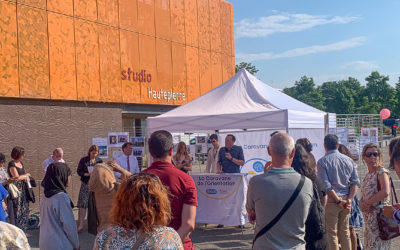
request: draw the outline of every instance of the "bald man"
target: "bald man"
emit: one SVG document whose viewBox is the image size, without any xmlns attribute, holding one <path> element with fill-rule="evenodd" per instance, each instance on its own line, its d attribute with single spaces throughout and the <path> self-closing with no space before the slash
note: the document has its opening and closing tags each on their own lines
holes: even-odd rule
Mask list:
<svg viewBox="0 0 400 250">
<path fill-rule="evenodd" d="M 267 232 L 262 234 L 255 240 L 253 249 L 266 249 L 265 246 L 269 249 L 305 249 L 305 243 L 304 239 L 305 233 L 305 223 L 313 196 L 313 188 L 311 180 L 304 178 L 304 184 L 300 185 L 302 177 L 291 167 L 295 151 L 293 138 L 283 132 L 279 132 L 272 136 L 268 148 L 268 152 L 271 157 L 271 167 L 268 172 L 252 177 L 249 184 L 247 195 L 247 202 L 246 207 L 248 212 L 250 224 L 256 222 L 255 235 L 258 235 L 260 231 L 277 216 L 288 201 L 299 185 L 299 192 L 291 205 L 275 224 Z"/>
<path fill-rule="evenodd" d="M 44 173 L 46 173 L 47 167 L 52 163 L 56 162 L 60 162 L 65 163 L 65 161 L 63 159 L 63 149 L 61 148 L 56 148 L 55 150 L 54 148 L 52 155 L 44 161 L 42 165 L 42 170 L 43 168 Z"/>
</svg>

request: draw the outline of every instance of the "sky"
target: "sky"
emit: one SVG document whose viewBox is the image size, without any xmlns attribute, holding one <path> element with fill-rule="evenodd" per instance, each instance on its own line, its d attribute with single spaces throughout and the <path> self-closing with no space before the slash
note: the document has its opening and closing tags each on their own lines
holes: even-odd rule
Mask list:
<svg viewBox="0 0 400 250">
<path fill-rule="evenodd" d="M 279 89 L 292 86 L 303 76 L 312 77 L 316 85 L 320 85 L 324 82 L 344 80 L 350 77 L 356 78 L 365 86 L 365 78 L 373 71 L 377 71 L 382 75 L 387 75 L 390 79 L 389 83 L 393 86 L 397 83 L 400 75 L 400 0 L 337 0 L 333 1 L 307 0 L 228 0 L 234 7 L 235 45 L 236 64 L 243 62 L 251 62 L 259 71 L 256 75 L 259 79 L 272 86 Z"/>
</svg>

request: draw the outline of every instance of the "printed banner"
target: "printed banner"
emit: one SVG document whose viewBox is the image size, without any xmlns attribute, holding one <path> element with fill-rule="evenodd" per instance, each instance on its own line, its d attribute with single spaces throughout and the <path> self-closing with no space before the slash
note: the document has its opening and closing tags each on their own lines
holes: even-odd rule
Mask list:
<svg viewBox="0 0 400 250">
<path fill-rule="evenodd" d="M 196 136 L 195 138 L 196 144 L 206 144 L 207 142 L 207 140 L 206 136 Z"/>
<path fill-rule="evenodd" d="M 133 147 L 145 147 L 145 137 L 131 137 L 131 142 L 133 145 Z"/>
<path fill-rule="evenodd" d="M 145 148 L 143 147 L 133 147 L 133 151 L 132 154 L 136 157 L 144 157 L 145 153 Z"/>
<path fill-rule="evenodd" d="M 244 178 L 243 174 L 224 174 L 220 175 L 210 174 L 199 174 L 197 175 L 192 175 L 197 188 L 198 207 L 196 213 L 196 222 L 212 224 L 235 225 L 243 225 L 248 222 L 247 213 L 245 208 L 247 188 L 246 178 Z"/>
<path fill-rule="evenodd" d="M 347 147 L 348 147 L 348 129 L 345 127 L 337 127 L 336 132 L 337 137 L 338 135 L 339 143 L 344 145 Z"/>
<path fill-rule="evenodd" d="M 122 147 L 122 146 L 124 143 L 129 142 L 129 132 L 109 132 L 108 135 L 108 141 L 109 147 Z"/>
<path fill-rule="evenodd" d="M 245 159 L 245 163 L 243 167 L 241 167 L 241 173 L 255 175 L 263 173 L 265 163 L 271 160 L 271 158 L 268 154 L 267 149 L 270 139 L 270 134 L 276 130 L 266 130 L 264 131 L 256 131 L 231 133 L 236 137 L 235 145 L 242 147 Z M 221 140 L 221 146 L 225 146 L 224 145 L 225 138 L 227 134 L 220 134 Z"/>
<path fill-rule="evenodd" d="M 312 145 L 312 153 L 317 161 L 325 155 L 324 143 L 324 139 L 325 135 L 324 129 L 291 129 L 290 128 L 289 133 L 293 138 L 296 143 L 296 139 L 303 138 L 308 138 Z"/>
<path fill-rule="evenodd" d="M 189 152 L 192 158 L 195 159 L 196 149 L 196 145 L 189 145 Z"/>
<path fill-rule="evenodd" d="M 92 143 L 93 145 L 97 145 L 99 149 L 99 158 L 108 158 L 108 149 L 107 138 L 92 138 Z"/>
<path fill-rule="evenodd" d="M 131 142 L 133 145 L 133 152 L 132 154 L 136 157 L 143 157 L 145 154 L 145 137 L 131 137 Z"/>
<path fill-rule="evenodd" d="M 235 145 L 241 146 L 243 148 L 245 163 L 241 169 L 241 173 L 250 174 L 251 176 L 263 173 L 265 163 L 271 160 L 271 158 L 268 154 L 267 148 L 271 137 L 270 134 L 277 130 L 265 130 L 263 131 L 253 131 L 232 133 L 236 138 Z M 289 133 L 295 141 L 300 138 L 308 138 L 313 146 L 312 152 L 316 160 L 320 159 L 324 154 L 323 139 L 324 141 L 324 129 L 290 129 Z M 221 140 L 221 146 L 224 146 L 225 138 L 227 134 L 220 134 Z"/>
</svg>

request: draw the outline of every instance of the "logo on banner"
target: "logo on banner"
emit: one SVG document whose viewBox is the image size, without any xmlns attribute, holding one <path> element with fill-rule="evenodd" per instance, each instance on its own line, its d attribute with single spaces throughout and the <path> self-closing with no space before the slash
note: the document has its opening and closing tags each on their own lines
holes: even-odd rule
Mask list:
<svg viewBox="0 0 400 250">
<path fill-rule="evenodd" d="M 215 200 L 222 200 L 226 199 L 235 194 L 242 182 L 241 176 L 223 176 L 219 175 L 211 176 L 213 175 L 207 176 L 194 176 L 194 180 L 197 188 L 198 193 L 208 198 Z"/>
<path fill-rule="evenodd" d="M 207 189 L 206 192 L 208 194 L 217 194 L 217 190 L 215 189 Z"/>
<path fill-rule="evenodd" d="M 255 175 L 259 174 L 264 172 L 264 165 L 265 165 L 267 161 L 264 159 L 258 158 L 254 158 L 245 162 L 245 165 L 242 167 L 241 172 L 244 173 Z"/>
</svg>

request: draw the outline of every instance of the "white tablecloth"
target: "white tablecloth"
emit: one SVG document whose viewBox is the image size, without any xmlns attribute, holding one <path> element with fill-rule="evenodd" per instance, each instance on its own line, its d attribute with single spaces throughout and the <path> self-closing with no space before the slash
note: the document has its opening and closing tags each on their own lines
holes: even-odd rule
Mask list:
<svg viewBox="0 0 400 250">
<path fill-rule="evenodd" d="M 196 222 L 212 224 L 235 225 L 243 225 L 248 222 L 247 213 L 245 208 L 247 189 L 247 181 L 243 174 L 223 174 L 219 175 L 215 174 L 196 174 L 192 176 L 196 185 L 197 189 L 198 206 L 196 216 Z"/>
</svg>

